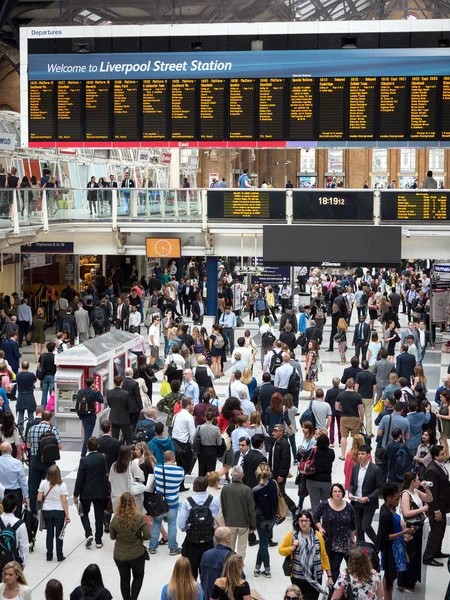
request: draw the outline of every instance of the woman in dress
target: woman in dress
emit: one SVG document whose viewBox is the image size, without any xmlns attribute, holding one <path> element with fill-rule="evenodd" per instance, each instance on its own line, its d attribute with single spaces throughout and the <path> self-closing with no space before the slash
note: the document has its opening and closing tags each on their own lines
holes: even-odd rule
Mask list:
<svg viewBox="0 0 450 600">
<path fill-rule="evenodd" d="M 375 296 L 375 294 L 372 290 L 369 295 L 368 305 L 369 315 L 369 322 L 371 330 L 375 330 L 375 320 L 377 319 L 378 315 L 378 308 Z"/>
<path fill-rule="evenodd" d="M 253 373 L 253 365 L 255 364 L 256 360 L 257 346 L 251 336 L 251 332 L 247 329 L 244 333 L 244 337 L 245 341 L 244 347 L 249 348 L 251 349 L 252 355 L 252 361 L 251 370 Z"/>
<path fill-rule="evenodd" d="M 299 465 L 304 458 L 307 452 L 313 448 L 316 444 L 315 431 L 313 425 L 310 421 L 305 421 L 301 426 L 302 428 L 303 438 L 298 447 L 297 452 L 296 461 Z M 306 479 L 304 475 L 299 474 L 296 481 L 298 485 L 298 494 L 299 498 L 298 505 L 298 509 L 302 509 L 305 498 L 308 494 L 306 486 Z"/>
<path fill-rule="evenodd" d="M 305 369 L 305 381 L 310 384 L 310 395 L 308 399 L 310 400 L 314 399 L 314 393 L 318 379 L 318 371 L 319 349 L 317 342 L 311 339 L 308 344 L 308 351 L 306 356 Z"/>
<path fill-rule="evenodd" d="M 241 382 L 247 386 L 249 394 L 250 399 L 251 398 L 257 386 L 257 381 L 255 377 L 253 377 L 251 369 L 249 367 L 245 367 L 242 373 Z"/>
<path fill-rule="evenodd" d="M 150 525 L 143 515 L 138 510 L 134 497 L 126 491 L 118 497 L 114 511 L 114 516 L 110 525 L 110 538 L 115 541 L 113 557 L 119 571 L 121 592 L 123 600 L 137 600 L 144 580 L 145 566 L 147 551 L 143 544 L 144 540 L 150 540 Z M 133 577 L 130 589 L 131 573 Z"/>
<path fill-rule="evenodd" d="M 395 362 L 395 346 L 398 341 L 400 341 L 400 338 L 395 329 L 395 321 L 389 321 L 387 329 L 385 333 L 384 341 L 387 346 L 388 362 Z"/>
<path fill-rule="evenodd" d="M 402 525 L 400 515 L 396 512 L 400 497 L 397 484 L 393 482 L 387 482 L 382 489 L 382 493 L 384 500 L 384 504 L 380 507 L 379 522 L 379 526 L 377 536 L 377 546 L 381 553 L 381 569 L 384 570 L 383 586 L 384 592 L 384 600 L 392 600 L 393 585 L 398 576 L 398 572 L 405 572 L 407 569 L 407 558 L 405 546 L 405 536 L 414 534 L 414 528 L 408 527 L 404 529 Z"/>
<path fill-rule="evenodd" d="M 398 586 L 400 591 L 405 592 L 413 592 L 416 586 L 421 580 L 423 527 L 428 511 L 428 503 L 433 501 L 432 491 L 428 488 L 426 480 L 421 482 L 416 473 L 406 472 L 403 477 L 403 481 L 402 490 L 400 498 L 402 515 L 407 526 L 414 527 L 414 532 L 411 538 L 406 544 L 406 549 L 409 560 L 406 571 L 400 572 L 398 578 Z M 425 491 L 418 490 L 420 484 Z"/>
<path fill-rule="evenodd" d="M 431 446 L 437 444 L 435 429 L 424 429 L 422 436 L 422 440 L 418 447 L 415 455 L 414 460 L 416 464 L 416 468 L 419 479 L 422 480 L 425 478 L 425 473 L 426 469 L 432 460 L 431 454 L 429 452 Z"/>
<path fill-rule="evenodd" d="M 112 600 L 112 595 L 109 590 L 105 588 L 99 566 L 96 564 L 90 564 L 85 569 L 81 578 L 81 584 L 73 590 L 70 596 L 70 600 L 81 600 L 82 598 L 91 597 L 97 600 Z"/>
<path fill-rule="evenodd" d="M 256 470 L 256 476 L 259 483 L 252 491 L 255 502 L 257 528 L 259 539 L 259 544 L 254 572 L 255 577 L 263 575 L 267 578 L 271 578 L 269 548 L 269 542 L 272 537 L 272 531 L 277 519 L 276 515 L 278 506 L 278 497 L 277 486 L 275 482 L 271 477 L 272 474 L 268 464 L 263 462 L 259 464 Z M 264 570 L 260 571 L 262 566 L 264 566 Z"/>
<path fill-rule="evenodd" d="M 222 363 L 221 361 L 223 353 L 223 348 L 219 348 L 215 346 L 215 343 L 218 344 L 222 343 L 221 340 L 224 342 L 223 336 L 220 333 L 220 327 L 218 323 L 215 323 L 212 328 L 212 332 L 209 339 L 209 350 L 212 364 L 211 365 L 211 369 L 213 373 L 217 378 L 223 375 L 222 368 Z"/>
<path fill-rule="evenodd" d="M 56 541 L 56 552 L 58 562 L 64 561 L 63 550 L 63 540 L 59 538 L 65 522 L 70 523 L 68 503 L 68 492 L 66 484 L 62 481 L 60 470 L 57 465 L 51 465 L 47 471 L 46 477 L 40 484 L 38 491 L 37 502 L 43 502 L 42 509 L 47 531 L 46 536 L 46 555 L 47 561 L 52 561 L 53 557 L 54 538 Z"/>
<path fill-rule="evenodd" d="M 322 587 L 323 570 L 327 571 L 328 579 L 328 585 L 332 585 L 332 579 L 330 565 L 326 551 L 323 536 L 316 528 L 311 511 L 301 510 L 293 516 L 293 532 L 288 532 L 279 548 L 279 555 L 292 558 L 291 583 L 299 587 L 305 600 L 317 600 L 320 593 L 327 594 L 327 590 Z"/>
<path fill-rule="evenodd" d="M 335 590 L 333 593 L 331 600 L 339 600 L 350 597 L 345 591 L 351 586 L 353 600 L 383 600 L 383 588 L 380 575 L 373 567 L 369 555 L 361 548 L 350 549 L 348 554 L 347 567 L 339 576 L 334 586 Z"/>
<path fill-rule="evenodd" d="M 203 355 L 205 348 L 204 340 L 202 336 L 198 327 L 193 327 L 192 331 L 193 345 L 193 353 L 191 356 L 191 360 L 192 368 L 196 367 L 198 363 L 198 358 Z"/>
<path fill-rule="evenodd" d="M 188 558 L 184 557 L 179 557 L 175 563 L 169 583 L 164 586 L 161 593 L 161 600 L 203 600 L 203 591 L 201 586 L 194 580 Z"/>
<path fill-rule="evenodd" d="M 243 558 L 239 555 L 231 555 L 226 561 L 223 570 L 223 576 L 219 578 L 215 581 L 211 595 L 211 600 L 251 600 L 251 593 L 249 583 L 241 577 L 244 567 L 244 563 Z"/>
<path fill-rule="evenodd" d="M 344 318 L 340 318 L 337 325 L 337 332 L 334 337 L 334 340 L 339 344 L 338 348 L 341 361 L 339 364 L 343 365 L 347 363 L 345 354 L 347 349 L 347 336 L 346 334 L 348 327 L 346 320 Z"/>
<path fill-rule="evenodd" d="M 331 486 L 331 491 L 330 498 L 325 502 L 321 502 L 314 515 L 318 531 L 328 540 L 326 547 L 327 552 L 330 562 L 333 584 L 337 581 L 339 575 L 341 563 L 347 552 L 356 544 L 356 534 L 355 517 L 353 507 L 345 499 L 345 490 L 341 484 L 336 483 Z"/>
<path fill-rule="evenodd" d="M 419 384 L 423 387 L 421 391 L 426 395 L 428 391 L 426 386 L 427 380 L 422 367 L 417 365 L 414 369 L 414 377 L 412 382 L 411 389 L 416 393 L 416 389 Z"/>
<path fill-rule="evenodd" d="M 450 414 L 449 410 L 450 402 L 450 393 L 444 390 L 440 394 L 440 402 L 439 409 L 435 413 L 438 420 L 438 425 L 440 433 L 440 437 L 439 442 L 444 448 L 445 454 L 448 460 L 449 454 L 448 445 L 448 441 L 450 437 Z"/>
<path fill-rule="evenodd" d="M 5 600 L 31 600 L 31 590 L 28 585 L 21 566 L 17 561 L 11 561 L 4 566 L 2 572 L 2 581 L 0 584 L 0 597 Z"/>
<path fill-rule="evenodd" d="M 134 462 L 131 446 L 122 445 L 119 448 L 116 462 L 113 463 L 110 469 L 109 479 L 111 486 L 111 499 L 113 507 L 113 512 L 115 513 L 119 498 L 124 492 L 130 492 L 130 474 L 134 479 L 143 483 L 145 478 L 143 472 L 140 468 L 138 460 Z M 140 506 L 142 506 L 143 492 L 140 499 Z"/>
<path fill-rule="evenodd" d="M 32 327 L 32 331 L 31 342 L 34 343 L 34 351 L 36 363 L 38 362 L 39 356 L 45 352 L 45 325 L 44 312 L 43 308 L 38 308 L 37 313 L 33 320 Z"/>
</svg>

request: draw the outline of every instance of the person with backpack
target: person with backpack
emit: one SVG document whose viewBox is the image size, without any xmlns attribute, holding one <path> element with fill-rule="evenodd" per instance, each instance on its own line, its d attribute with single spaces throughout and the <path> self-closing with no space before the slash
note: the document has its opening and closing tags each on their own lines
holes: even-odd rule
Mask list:
<svg viewBox="0 0 450 600">
<path fill-rule="evenodd" d="M 398 427 L 392 428 L 392 441 L 388 443 L 385 449 L 386 454 L 387 472 L 387 481 L 395 482 L 399 484 L 403 480 L 402 465 L 405 466 L 405 472 L 410 469 L 412 462 L 409 458 L 408 460 L 408 464 L 404 465 L 404 459 L 408 457 L 405 448 L 402 430 Z M 403 450 L 399 461 L 397 461 L 397 455 L 401 449 Z M 404 453 L 407 456 L 402 456 Z"/>
<path fill-rule="evenodd" d="M 281 366 L 283 362 L 283 358 L 282 343 L 278 340 L 274 342 L 273 347 L 265 356 L 263 369 L 264 373 L 269 372 L 271 376 L 271 380 L 274 384 L 276 370 Z"/>
<path fill-rule="evenodd" d="M 131 443 L 134 444 L 141 442 L 148 444 L 155 436 L 155 429 L 157 414 L 156 408 L 151 407 L 149 408 L 144 408 L 136 424 L 134 432 L 131 439 Z"/>
<path fill-rule="evenodd" d="M 177 522 L 178 528 L 182 531 L 187 533 L 182 545 L 182 556 L 187 557 L 190 563 L 193 577 L 197 580 L 201 559 L 204 553 L 214 547 L 214 520 L 220 511 L 220 499 L 211 495 L 206 492 L 208 485 L 207 477 L 199 476 L 194 480 L 193 487 L 194 494 L 185 500 L 180 509 Z"/>
<path fill-rule="evenodd" d="M 29 555 L 29 539 L 27 529 L 25 523 L 14 515 L 17 510 L 17 498 L 15 494 L 11 493 L 7 493 L 2 500 L 4 512 L 0 517 L 0 569 L 3 569 L 10 561 L 15 561 L 24 569 L 28 561 Z"/>
<path fill-rule="evenodd" d="M 42 503 L 41 508 L 44 518 L 47 532 L 46 539 L 46 557 L 47 561 L 51 561 L 53 557 L 54 539 L 56 540 L 56 551 L 58 563 L 65 560 L 63 553 L 63 541 L 60 537 L 64 524 L 70 522 L 68 502 L 68 492 L 67 487 L 62 479 L 60 470 L 57 465 L 52 465 L 48 470 L 45 478 L 40 484 L 37 499 L 38 503 Z"/>
<path fill-rule="evenodd" d="M 78 416 L 82 423 L 84 432 L 82 449 L 81 453 L 81 457 L 85 457 L 87 450 L 87 440 L 92 437 L 96 421 L 96 408 L 95 401 L 103 405 L 103 396 L 94 384 L 94 379 L 89 376 L 86 380 L 86 387 L 78 391 L 76 402 L 76 411 Z"/>
<path fill-rule="evenodd" d="M 224 351 L 225 343 L 225 339 L 221 332 L 220 325 L 216 323 L 212 327 L 212 332 L 209 338 L 210 346 L 209 348 L 211 360 L 211 369 L 215 377 L 218 378 L 223 375 L 223 367 L 222 360 Z"/>
<path fill-rule="evenodd" d="M 72 347 L 74 345 L 75 339 L 78 335 L 78 331 L 76 318 L 72 313 L 73 311 L 71 306 L 67 306 L 66 314 L 59 318 L 56 327 L 56 332 L 63 332 L 67 333 Z"/>
<path fill-rule="evenodd" d="M 36 513 L 36 500 L 40 483 L 46 476 L 48 469 L 60 459 L 60 451 L 63 447 L 61 438 L 58 429 L 52 425 L 52 412 L 44 410 L 41 421 L 30 428 L 27 437 L 27 446 L 31 451 L 29 474 L 29 487 L 30 509 L 32 513 Z"/>
<path fill-rule="evenodd" d="M 181 400 L 184 395 L 180 392 L 181 386 L 181 380 L 175 379 L 170 384 L 171 392 L 163 397 L 157 404 L 158 411 L 167 414 L 166 425 L 170 433 L 172 426 L 174 416 L 181 408 Z"/>
<path fill-rule="evenodd" d="M 95 336 L 98 336 L 104 333 L 106 324 L 106 319 L 105 312 L 101 306 L 101 303 L 98 299 L 95 303 L 95 306 L 90 315 L 90 324 L 94 330 Z"/>
<path fill-rule="evenodd" d="M 269 316 L 263 318 L 262 323 L 259 330 L 261 337 L 261 366 L 263 368 L 266 354 L 272 350 L 273 346 L 276 341 L 276 337 L 275 332 L 271 324 L 271 321 Z"/>
</svg>

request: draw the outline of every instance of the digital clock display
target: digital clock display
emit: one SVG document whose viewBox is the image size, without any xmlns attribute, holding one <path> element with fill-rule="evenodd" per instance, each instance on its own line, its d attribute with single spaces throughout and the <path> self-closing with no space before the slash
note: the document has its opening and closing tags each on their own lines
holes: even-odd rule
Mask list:
<svg viewBox="0 0 450 600">
<path fill-rule="evenodd" d="M 318 220 L 359 221 L 373 222 L 373 194 L 369 191 L 352 191 L 342 190 L 329 192 L 324 190 L 293 190 L 293 217 L 294 221 Z"/>
</svg>

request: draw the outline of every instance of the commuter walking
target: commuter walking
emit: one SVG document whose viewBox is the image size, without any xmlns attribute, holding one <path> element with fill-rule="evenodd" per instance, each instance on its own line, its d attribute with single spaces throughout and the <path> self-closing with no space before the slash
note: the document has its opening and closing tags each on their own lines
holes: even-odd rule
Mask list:
<svg viewBox="0 0 450 600">
<path fill-rule="evenodd" d="M 68 503 L 68 492 L 66 484 L 62 480 L 60 471 L 57 465 L 51 465 L 47 471 L 45 479 L 41 483 L 39 487 L 37 501 L 42 503 L 42 508 L 47 532 L 46 537 L 46 560 L 50 562 L 53 558 L 54 538 L 56 541 L 56 552 L 58 562 L 64 561 L 63 548 L 63 541 L 60 537 L 64 524 L 70 522 Z"/>
</svg>

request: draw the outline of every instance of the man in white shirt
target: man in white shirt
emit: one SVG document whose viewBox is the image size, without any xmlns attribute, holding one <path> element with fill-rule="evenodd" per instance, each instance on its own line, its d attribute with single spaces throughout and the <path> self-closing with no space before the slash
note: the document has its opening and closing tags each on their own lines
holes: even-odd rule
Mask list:
<svg viewBox="0 0 450 600">
<path fill-rule="evenodd" d="M 234 374 L 234 381 L 230 383 L 230 397 L 240 398 L 239 392 L 243 392 L 245 394 L 244 398 L 250 399 L 248 388 L 245 384 L 240 381 L 242 375 L 241 371 L 237 370 Z"/>
<path fill-rule="evenodd" d="M 283 285 L 279 293 L 279 294 L 281 301 L 282 312 L 284 313 L 288 304 L 291 300 L 292 295 L 292 291 L 291 287 L 287 284 L 283 284 Z"/>
<path fill-rule="evenodd" d="M 261 325 L 259 329 L 261 337 L 261 367 L 265 366 L 264 365 L 265 357 L 267 356 L 266 351 L 269 352 L 272 348 L 272 342 L 269 340 L 276 341 L 276 336 L 274 330 L 270 322 L 270 317 L 264 317 Z M 269 334 L 268 341 L 264 335 L 264 334 Z"/>
<path fill-rule="evenodd" d="M 245 362 L 247 367 L 251 369 L 252 361 L 252 349 L 249 347 L 245 347 L 245 337 L 239 337 L 237 341 L 238 347 L 233 351 L 232 358 L 232 364 L 236 364 L 236 354 L 239 353 L 240 355 L 240 359 Z"/>
<path fill-rule="evenodd" d="M 185 360 L 179 353 L 179 347 L 175 344 L 172 348 L 172 353 L 167 356 L 165 360 L 165 364 L 163 372 L 164 376 L 168 366 L 172 361 L 173 361 L 178 368 L 178 370 L 184 371 L 185 367 Z M 180 379 L 181 381 L 181 376 Z"/>
<path fill-rule="evenodd" d="M 263 365 L 263 369 L 264 373 L 268 371 L 271 375 L 272 382 L 274 382 L 276 370 L 271 369 L 272 360 L 275 354 L 276 355 L 279 363 L 280 363 L 280 367 L 283 361 L 282 356 L 282 350 L 281 348 L 282 344 L 278 339 L 274 344 L 273 349 L 268 352 L 265 356 Z M 276 366 L 275 365 L 275 361 L 274 359 L 272 367 Z"/>
<path fill-rule="evenodd" d="M 191 469 L 193 456 L 192 449 L 192 445 L 195 433 L 195 426 L 194 419 L 192 415 L 193 405 L 192 399 L 185 396 L 181 400 L 182 406 L 182 410 L 174 416 L 172 423 L 172 439 L 175 449 L 176 459 L 177 465 L 183 467 L 185 473 L 190 473 Z M 186 491 L 184 479 L 180 487 L 180 491 Z"/>
<path fill-rule="evenodd" d="M 28 561 L 29 553 L 29 541 L 27 529 L 25 523 L 22 522 L 15 531 L 16 542 L 16 546 L 22 569 L 24 569 Z M 0 517 L 1 520 L 8 529 L 14 529 L 14 527 L 19 520 L 14 514 L 17 509 L 17 496 L 13 493 L 7 493 L 3 499 L 3 504 L 4 512 Z"/>
<path fill-rule="evenodd" d="M 160 336 L 160 319 L 159 314 L 154 314 L 152 317 L 152 323 L 149 329 L 149 343 L 151 356 L 157 359 L 159 358 Z"/>
<path fill-rule="evenodd" d="M 276 387 L 280 388 L 280 393 L 287 393 L 289 389 L 289 381 L 292 374 L 295 368 L 290 364 L 290 354 L 286 352 L 283 352 L 283 361 L 282 365 L 278 367 L 275 373 L 274 384 Z"/>
<path fill-rule="evenodd" d="M 129 330 L 132 332 L 136 332 L 140 333 L 141 315 L 141 313 L 137 310 L 137 306 L 132 305 L 132 309 L 129 318 Z"/>
</svg>

